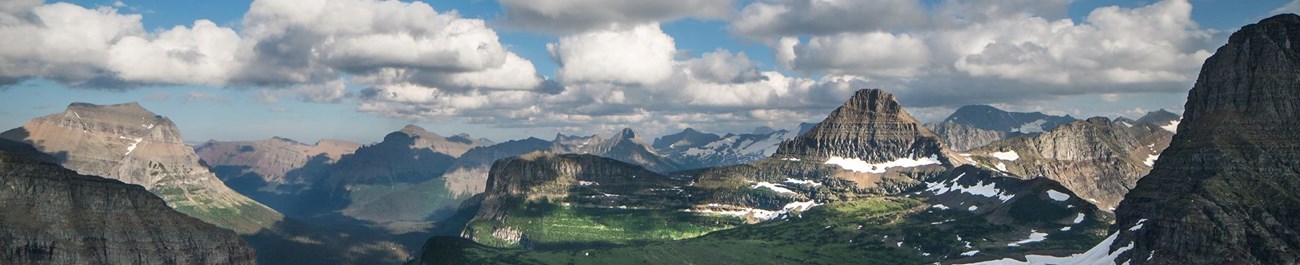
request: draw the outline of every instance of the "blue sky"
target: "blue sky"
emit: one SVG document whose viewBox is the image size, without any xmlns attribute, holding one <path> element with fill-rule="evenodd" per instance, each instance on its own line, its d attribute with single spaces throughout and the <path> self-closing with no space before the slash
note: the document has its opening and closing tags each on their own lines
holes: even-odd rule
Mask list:
<svg viewBox="0 0 1300 265">
<path fill-rule="evenodd" d="M 814 121 L 836 105 L 834 98 L 791 105 L 758 102 L 753 105 L 724 104 L 707 106 L 692 104 L 670 107 L 653 106 L 658 94 L 646 92 L 645 106 L 639 104 L 637 89 L 662 90 L 648 84 L 628 85 L 626 80 L 581 83 L 559 78 L 564 64 L 577 69 L 578 61 L 553 54 L 547 45 L 578 47 L 583 34 L 600 30 L 550 30 L 522 26 L 506 14 L 501 2 L 487 0 L 427 2 L 439 13 L 456 12 L 463 18 L 484 20 L 506 50 L 528 60 L 541 80 L 557 81 L 566 88 L 564 95 L 576 91 L 588 91 L 586 101 L 597 102 L 610 91 L 628 91 L 619 104 L 563 106 L 560 98 L 520 104 L 538 106 L 551 115 L 535 117 L 496 115 L 491 108 L 455 110 L 453 114 L 431 114 L 421 103 L 398 100 L 380 101 L 356 97 L 376 84 L 360 82 L 350 74 L 342 74 L 349 97 L 323 102 L 297 99 L 283 92 L 296 84 L 250 85 L 245 83 L 221 85 L 179 82 L 145 83 L 124 88 L 73 88 L 75 83 L 40 74 L 14 74 L 25 80 L 0 89 L 0 126 L 16 127 L 32 118 L 61 111 L 71 101 L 105 104 L 137 101 L 149 109 L 174 120 L 181 128 L 187 141 L 264 139 L 275 135 L 311 142 L 325 137 L 371 143 L 411 122 L 446 136 L 464 131 L 475 136 L 501 140 L 534 136 L 549 138 L 558 132 L 583 134 L 606 133 L 618 127 L 629 126 L 648 131 L 651 137 L 689 126 L 722 133 L 763 125 L 790 129 L 802 121 Z M 1050 83 L 1061 88 L 1041 96 L 1013 99 L 966 97 L 970 100 L 948 104 L 919 79 L 953 79 L 949 84 L 964 84 L 963 79 L 939 74 L 898 74 L 870 66 L 865 70 L 833 66 L 819 67 L 781 64 L 777 55 L 778 39 L 737 32 L 732 26 L 740 19 L 735 14 L 722 17 L 698 14 L 672 14 L 636 21 L 656 25 L 675 45 L 670 62 L 681 65 L 711 52 L 743 53 L 755 72 L 770 71 L 791 78 L 802 78 L 812 82 L 828 75 L 849 74 L 863 76 L 869 86 L 897 89 L 907 105 L 920 106 L 913 113 L 927 121 L 938 120 L 960 104 L 991 104 L 1008 109 L 1088 116 L 1097 115 L 1113 116 L 1163 108 L 1179 111 L 1191 82 L 1185 79 L 1165 82 Z M 188 27 L 203 18 L 243 35 L 248 29 L 243 20 L 251 1 L 146 0 L 122 1 L 86 0 L 70 2 L 89 9 L 111 8 L 120 14 L 140 14 L 145 36 L 157 35 L 178 25 Z M 1273 14 L 1288 1 L 1191 0 L 1191 17 L 1208 43 L 1179 54 L 1196 54 L 1192 50 L 1213 50 L 1231 30 Z M 1131 9 L 1158 4 L 1152 1 L 1081 0 L 1065 4 L 1067 15 L 1075 24 L 1084 24 L 1092 11 L 1109 6 Z M 927 26 L 907 26 L 823 35 L 786 33 L 806 44 L 821 36 L 827 41 L 849 34 L 883 31 L 898 39 L 927 35 Z M 696 118 L 660 119 L 655 117 L 687 117 L 693 111 L 734 116 L 723 121 Z M 1003 75 L 1006 80 L 987 81 L 988 86 L 1025 86 L 1019 76 Z M 798 97 L 817 97 L 820 88 L 835 96 L 834 86 L 817 84 Z M 609 23 L 627 25 L 639 14 L 624 14 Z M 926 0 L 921 6 L 935 10 L 946 1 Z M 732 12 L 740 12 L 755 2 L 734 2 Z M 266 91 L 281 93 L 274 103 L 260 97 Z M 1171 72 L 1188 73 L 1199 67 L 1181 67 Z M 529 22 L 561 24 L 563 18 Z M 1018 89 L 981 94 L 1017 94 Z M 478 93 L 455 90 L 439 88 L 446 93 Z M 481 92 L 489 98 L 506 98 L 491 92 Z M 935 60 L 940 53 L 933 52 L 924 58 Z M 561 43 L 561 39 L 573 36 L 573 43 Z M 608 111 L 565 111 L 588 108 Z M 397 92 L 391 89 L 371 89 L 380 92 Z M 381 107 L 362 111 L 365 105 Z"/>
</svg>

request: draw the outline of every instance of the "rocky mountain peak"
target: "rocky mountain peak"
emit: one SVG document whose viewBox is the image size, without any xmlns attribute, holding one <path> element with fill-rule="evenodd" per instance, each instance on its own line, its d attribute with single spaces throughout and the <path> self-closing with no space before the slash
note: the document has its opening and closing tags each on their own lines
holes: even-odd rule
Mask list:
<svg viewBox="0 0 1300 265">
<path fill-rule="evenodd" d="M 1285 13 L 1239 29 L 1204 63 L 1199 78 L 1189 93 L 1184 115 L 1171 144 L 1155 163 L 1151 173 L 1141 179 L 1116 210 L 1117 222 L 1111 229 L 1117 234 L 1108 248 L 1113 251 L 1124 250 L 1115 263 L 1158 264 L 1292 264 L 1300 262 L 1300 211 L 1296 203 L 1300 188 L 1300 136 L 1295 128 L 1300 126 L 1300 79 L 1300 45 L 1292 45 L 1300 42 L 1300 16 Z"/>
<path fill-rule="evenodd" d="M 871 163 L 880 163 L 894 161 L 900 159 L 911 159 L 935 156 L 942 157 L 943 149 L 940 139 L 904 110 L 902 106 L 893 95 L 878 89 L 865 89 L 859 91 L 840 107 L 835 110 L 823 121 L 814 126 L 810 131 L 781 144 L 773 157 L 787 157 L 819 160 L 836 157 L 862 160 Z"/>
</svg>

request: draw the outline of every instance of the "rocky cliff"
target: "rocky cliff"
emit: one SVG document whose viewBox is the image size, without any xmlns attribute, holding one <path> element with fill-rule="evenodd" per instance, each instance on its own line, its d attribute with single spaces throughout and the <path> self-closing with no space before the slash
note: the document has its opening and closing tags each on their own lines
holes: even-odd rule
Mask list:
<svg viewBox="0 0 1300 265">
<path fill-rule="evenodd" d="M 234 233 L 177 212 L 142 187 L 100 177 L 81 175 L 57 165 L 0 152 L 0 187 L 7 187 L 0 190 L 0 254 L 0 263 L 9 264 L 256 264 L 254 251 Z"/>
<path fill-rule="evenodd" d="M 1030 136 L 1024 136 L 1001 140 L 966 153 L 980 165 L 1027 178 L 1044 177 L 1061 183 L 1080 196 L 1093 202 L 1106 211 L 1111 211 L 1140 178 L 1148 173 L 1153 162 L 1159 157 L 1162 150 L 1169 144 L 1172 134 L 1154 125 L 1144 123 L 1135 125 L 1133 121 L 1124 119 L 1112 121 L 1102 116 L 1064 124 L 1048 132 Z"/>
<path fill-rule="evenodd" d="M 1282 14 L 1241 28 L 1204 63 L 1198 80 L 1188 95 L 1184 116 L 1170 145 L 1156 162 L 1151 173 L 1141 179 L 1116 210 L 1117 222 L 1112 228 L 1117 235 L 1114 241 L 1101 245 L 1119 256 L 1113 262 L 1138 264 L 1300 264 L 1300 158 L 1300 119 L 1300 54 L 1300 15 Z"/>
<path fill-rule="evenodd" d="M 98 105 L 83 103 L 73 103 L 63 112 L 33 119 L 23 126 L 0 134 L 2 138 L 29 144 L 42 152 L 56 157 L 63 166 L 83 174 L 100 176 L 142 186 L 156 194 L 178 211 L 242 234 L 250 234 L 268 227 L 283 218 L 279 213 L 232 190 L 200 163 L 193 149 L 185 145 L 178 129 L 170 119 L 153 113 L 134 103 L 111 105 Z"/>
<path fill-rule="evenodd" d="M 1044 114 L 1040 112 L 1010 112 L 986 105 L 969 105 L 959 108 L 942 122 L 926 125 L 943 139 L 949 148 L 960 151 L 968 150 L 985 145 L 994 141 L 1018 135 L 1035 134 L 1051 130 L 1075 119 L 1069 116 L 1056 116 Z"/>
</svg>

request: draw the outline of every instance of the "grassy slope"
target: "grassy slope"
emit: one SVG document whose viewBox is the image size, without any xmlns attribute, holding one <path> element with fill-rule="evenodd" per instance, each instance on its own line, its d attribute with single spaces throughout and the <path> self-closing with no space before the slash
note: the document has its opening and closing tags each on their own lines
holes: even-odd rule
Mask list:
<svg viewBox="0 0 1300 265">
<path fill-rule="evenodd" d="M 990 224 L 982 218 L 960 210 L 935 211 L 920 200 L 894 197 L 878 197 L 863 200 L 831 204 L 819 207 L 795 217 L 719 231 L 693 239 L 635 244 L 615 247 L 573 248 L 542 250 L 503 249 L 490 247 L 454 238 L 434 238 L 425 249 L 425 264 L 503 263 L 518 264 L 842 264 L 849 263 L 872 264 L 919 264 L 959 258 L 963 252 L 978 250 L 983 254 L 1012 254 L 1030 251 L 1082 251 L 1101 240 L 1104 235 L 1105 224 L 1090 220 L 1068 232 L 1050 231 L 1047 241 L 1009 248 L 1005 244 L 1026 238 L 1028 228 L 1009 225 Z M 968 241 L 972 248 L 964 247 Z"/>
<path fill-rule="evenodd" d="M 649 210 L 615 209 L 568 207 L 543 202 L 541 203 L 526 203 L 512 211 L 510 217 L 503 221 L 477 221 L 469 224 L 470 231 L 479 231 L 475 235 L 475 239 L 486 244 L 499 247 L 517 247 L 519 244 L 502 241 L 490 235 L 496 229 L 505 227 L 526 233 L 528 237 L 524 244 L 531 248 L 550 249 L 618 245 L 659 240 L 676 240 L 700 236 L 713 231 L 729 228 L 742 223 L 738 218 L 711 216 L 672 210 Z"/>
</svg>

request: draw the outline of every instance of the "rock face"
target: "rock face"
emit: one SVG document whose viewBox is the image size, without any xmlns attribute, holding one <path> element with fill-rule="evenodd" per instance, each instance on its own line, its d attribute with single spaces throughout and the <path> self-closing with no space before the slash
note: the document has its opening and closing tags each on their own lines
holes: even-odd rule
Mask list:
<svg viewBox="0 0 1300 265">
<path fill-rule="evenodd" d="M 776 130 L 763 133 L 739 134 L 728 134 L 722 137 L 673 142 L 674 144 L 660 148 L 658 151 L 670 160 L 680 165 L 681 169 L 693 169 L 749 163 L 757 161 L 771 156 L 783 141 L 793 138 L 793 134 L 785 130 Z"/>
<path fill-rule="evenodd" d="M 14 141 L 28 143 L 42 152 L 56 157 L 61 165 L 82 174 L 100 176 L 142 186 L 160 197 L 178 211 L 242 234 L 250 234 L 267 227 L 283 218 L 279 213 L 232 190 L 200 163 L 198 157 L 191 148 L 185 145 L 179 131 L 171 120 L 153 113 L 134 103 L 111 105 L 98 105 L 83 103 L 73 103 L 63 112 L 34 119 L 21 127 L 4 132 L 0 137 Z"/>
<path fill-rule="evenodd" d="M 1136 124 L 1131 120 L 1123 119 L 1112 121 L 1102 116 L 1064 124 L 1048 132 L 1030 136 L 1016 137 L 995 142 L 968 152 L 971 158 L 981 166 L 1028 178 L 1043 177 L 1059 182 L 1085 199 L 1092 201 L 1105 211 L 1112 211 L 1140 178 L 1149 172 L 1151 165 L 1169 143 L 1172 134 L 1152 124 Z"/>
<path fill-rule="evenodd" d="M 673 179 L 635 166 L 606 158 L 590 155 L 579 155 L 571 154 L 559 155 L 547 152 L 534 152 L 515 158 L 499 160 L 493 166 L 487 183 L 489 187 L 476 218 L 484 220 L 498 220 L 506 218 L 507 209 L 512 201 L 537 200 L 544 199 L 557 201 L 570 199 L 571 188 L 581 186 L 583 182 L 600 183 L 592 185 L 607 188 L 618 186 L 656 186 L 660 188 L 669 188 Z M 679 180 L 679 185 L 684 185 L 688 183 Z"/>
<path fill-rule="evenodd" d="M 613 159 L 641 166 L 654 171 L 664 173 L 678 170 L 679 166 L 658 154 L 652 146 L 644 142 L 636 132 L 629 128 L 625 128 L 611 137 L 607 138 L 596 135 L 584 137 L 559 135 L 552 141 L 553 145 L 551 151 L 555 153 L 590 154 Z"/>
<path fill-rule="evenodd" d="M 940 123 L 926 125 L 944 140 L 948 147 L 954 150 L 963 151 L 983 146 L 994 141 L 1017 135 L 1042 133 L 1061 125 L 1076 120 L 1069 116 L 1057 116 L 1047 115 L 1040 112 L 1027 113 L 1023 112 L 1009 112 L 985 105 L 968 105 L 960 108 Z"/>
<path fill-rule="evenodd" d="M 7 187 L 0 190 L 0 252 L 0 263 L 9 264 L 256 264 L 255 252 L 234 233 L 177 212 L 142 187 L 100 177 L 81 175 L 57 165 L 0 152 L 0 187 Z"/>
<path fill-rule="evenodd" d="M 1114 262 L 1140 264 L 1300 264 L 1300 180 L 1300 136 L 1296 129 L 1300 123 L 1300 74 L 1300 40 L 1300 15 L 1283 14 L 1243 27 L 1203 65 L 1199 78 L 1189 94 L 1183 119 L 1171 144 L 1156 163 L 1150 174 L 1142 178 L 1116 210 L 1117 222 L 1112 228 L 1119 235 L 1109 246 L 1110 250 L 1123 253 Z"/>
</svg>

